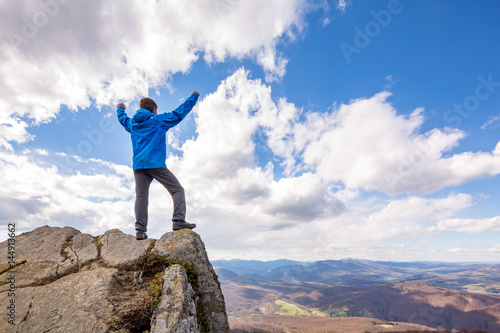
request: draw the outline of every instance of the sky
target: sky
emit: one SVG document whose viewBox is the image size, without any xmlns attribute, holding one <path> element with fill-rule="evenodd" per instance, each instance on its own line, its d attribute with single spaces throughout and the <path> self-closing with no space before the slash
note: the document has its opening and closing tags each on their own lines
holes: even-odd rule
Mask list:
<svg viewBox="0 0 500 333">
<path fill-rule="evenodd" d="M 323 0 L 239 0 L 187 1 L 0 0 L 0 200 L 1 240 L 6 240 L 8 223 L 15 223 L 17 235 L 44 225 L 73 227 L 96 236 L 114 227 L 133 235 L 135 190 L 130 136 L 117 121 L 116 104 L 123 102 L 132 117 L 142 96 L 154 98 L 161 112 L 171 112 L 197 89 L 201 96 L 191 113 L 177 126 L 167 132 L 167 164 L 185 188 L 188 208 L 187 220 L 196 224 L 211 259 L 246 259 L 269 260 L 284 258 L 305 261 L 348 258 L 403 261 L 500 261 L 500 5 L 499 1 Z M 150 190 L 148 236 L 156 239 L 171 230 L 172 198 L 160 184 L 154 181 Z"/>
</svg>

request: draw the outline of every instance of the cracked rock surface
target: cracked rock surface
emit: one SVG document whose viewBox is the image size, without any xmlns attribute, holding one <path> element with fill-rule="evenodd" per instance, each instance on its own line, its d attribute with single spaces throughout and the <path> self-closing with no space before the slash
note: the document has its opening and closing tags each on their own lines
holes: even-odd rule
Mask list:
<svg viewBox="0 0 500 333">
<path fill-rule="evenodd" d="M 8 241 L 0 242 L 0 252 L 5 254 L 0 257 L 0 271 L 7 270 L 0 274 L 0 307 L 5 309 L 15 300 L 15 325 L 9 324 L 5 317 L 0 322 L 0 332 L 16 333 L 65 332 L 125 333 L 135 331 L 131 329 L 116 328 L 116 316 L 135 305 L 129 302 L 119 304 L 115 300 L 129 297 L 131 288 L 146 295 L 151 285 L 143 282 L 143 272 L 137 270 L 137 262 L 147 252 L 154 251 L 173 262 L 186 263 L 195 267 L 197 276 L 194 286 L 189 283 L 184 267 L 175 264 L 165 269 L 162 299 L 155 313 L 154 332 L 199 332 L 196 319 L 198 309 L 208 319 L 208 332 L 230 332 L 223 298 L 218 279 L 208 259 L 204 245 L 199 235 L 189 229 L 166 233 L 157 242 L 153 239 L 137 241 L 134 236 L 126 234 L 117 229 L 110 230 L 98 237 L 83 233 L 76 229 L 44 226 L 17 236 L 15 240 L 15 259 L 17 263 L 25 262 L 9 270 L 7 254 Z M 172 308 L 178 312 L 171 313 Z M 156 245 L 152 251 L 154 241 Z"/>
<path fill-rule="evenodd" d="M 115 269 L 98 268 L 98 269 L 68 275 L 44 286 L 21 288 L 16 292 L 16 325 L 5 324 L 3 319 L 0 329 L 3 332 L 14 332 L 18 333 L 31 332 L 107 332 L 107 322 L 112 310 L 106 296 L 116 287 L 114 279 Z M 0 304 L 6 304 L 9 296 L 5 292 L 0 294 Z"/>
<path fill-rule="evenodd" d="M 27 261 L 26 263 L 16 267 L 16 287 L 23 287 L 38 284 L 42 284 L 56 279 L 64 275 L 69 271 L 76 269 L 77 262 L 68 261 L 61 253 L 64 245 L 67 240 L 81 233 L 76 229 L 69 227 L 60 228 L 56 227 L 43 226 L 32 231 L 19 235 L 15 241 L 15 258 L 16 262 Z M 5 254 L 0 256 L 0 271 L 8 267 L 7 248 L 8 246 L 7 241 L 0 243 L 0 253 Z M 11 273 L 7 272 L 0 276 L 0 280 L 6 281 Z M 6 291 L 9 287 L 3 284 L 0 288 L 0 292 Z"/>
</svg>

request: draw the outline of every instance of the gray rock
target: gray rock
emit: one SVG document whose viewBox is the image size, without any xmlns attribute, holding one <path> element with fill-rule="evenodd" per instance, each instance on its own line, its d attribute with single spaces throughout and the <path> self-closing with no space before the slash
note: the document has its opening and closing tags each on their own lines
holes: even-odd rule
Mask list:
<svg viewBox="0 0 500 333">
<path fill-rule="evenodd" d="M 98 258 L 98 249 L 93 237 L 88 234 L 79 233 L 73 238 L 70 246 L 66 248 L 68 255 L 68 259 L 71 261 L 75 261 L 80 265 L 85 265 L 89 262 L 94 260 Z"/>
<path fill-rule="evenodd" d="M 184 268 L 179 265 L 173 265 L 165 270 L 164 277 L 165 281 L 163 287 L 162 298 L 152 318 L 151 333 L 199 333 L 200 331 L 197 324 L 196 311 L 195 295 L 191 286 L 188 282 L 187 276 Z"/>
<path fill-rule="evenodd" d="M 26 259 L 26 264 L 19 265 L 15 268 L 16 274 L 16 287 L 20 287 L 44 284 L 59 278 L 69 273 L 77 271 L 82 265 L 92 260 L 97 259 L 97 248 L 93 241 L 93 237 L 87 234 L 83 234 L 79 231 L 70 227 L 55 227 L 43 226 L 30 232 L 24 233 L 16 237 L 15 246 L 15 261 L 19 263 Z M 8 267 L 7 256 L 0 256 L 0 269 L 2 270 Z M 7 253 L 7 240 L 0 244 L 0 253 Z M 0 276 L 0 280 L 7 280 L 10 273 L 6 272 Z M 4 291 L 8 288 L 4 285 L 0 287 L 0 291 Z M 77 257 L 81 257 L 80 261 Z"/>
<path fill-rule="evenodd" d="M 70 227 L 63 227 L 65 228 L 44 226 L 30 232 L 24 233 L 16 237 L 15 242 L 16 261 L 19 262 L 26 259 L 29 262 L 42 262 L 47 261 L 54 262 L 58 262 L 62 261 L 61 252 L 62 246 L 69 237 L 74 236 L 80 233 L 78 230 Z M 7 253 L 7 241 L 0 243 L 0 253 Z M 0 265 L 6 264 L 8 260 L 6 256 L 0 256 Z"/>
<path fill-rule="evenodd" d="M 112 267 L 129 268 L 149 249 L 154 239 L 136 240 L 135 236 L 125 234 L 117 229 L 111 229 L 98 239 L 102 245 L 101 252 L 101 257 L 104 263 Z"/>
<path fill-rule="evenodd" d="M 109 295 L 118 287 L 113 276 L 118 271 L 114 269 L 98 268 L 98 269 L 68 275 L 54 282 L 44 286 L 21 288 L 17 290 L 15 295 L 16 313 L 16 326 L 11 325 L 5 320 L 0 320 L 0 332 L 7 332 L 38 333 L 43 332 L 65 333 L 70 332 L 105 332 L 109 330 L 107 322 L 111 315 L 112 308 L 107 300 Z M 0 303 L 3 307 L 12 299 L 4 291 L 0 296 Z"/>
<path fill-rule="evenodd" d="M 29 286 L 45 284 L 55 280 L 59 277 L 58 272 L 58 268 L 59 264 L 54 262 L 36 262 L 34 263 L 26 263 L 15 268 L 15 269 L 6 272 L 0 276 L 0 281 L 7 281 L 14 271 L 16 278 L 16 287 L 19 288 Z M 0 292 L 3 292 L 9 289 L 8 285 L 4 285 L 0 286 Z"/>
<path fill-rule="evenodd" d="M 178 262 L 184 262 L 191 265 L 196 269 L 198 276 L 197 280 L 198 285 L 193 287 L 201 302 L 202 311 L 204 311 L 208 322 L 208 330 L 211 332 L 229 332 L 229 325 L 225 309 L 225 303 L 217 276 L 208 258 L 204 244 L 198 234 L 189 229 L 181 229 L 181 230 L 164 234 L 155 244 L 154 250 Z"/>
<path fill-rule="evenodd" d="M 117 229 L 110 230 L 96 240 L 93 236 L 69 227 L 60 228 L 45 226 L 20 235 L 16 239 L 16 262 L 28 261 L 1 275 L 0 280 L 6 281 L 15 276 L 15 297 L 9 296 L 10 283 L 0 285 L 0 308 L 7 309 L 11 299 L 15 299 L 16 325 L 10 325 L 7 320 L 0 321 L 0 332 L 32 333 L 47 332 L 55 333 L 59 332 L 128 333 L 137 325 L 136 320 L 145 320 L 139 316 L 128 318 L 126 309 L 134 309 L 150 287 L 148 280 L 141 272 L 134 272 L 135 263 L 151 246 L 153 239 L 137 241 L 134 236 L 125 234 Z M 189 229 L 164 234 L 155 247 L 158 252 L 179 263 L 187 263 L 196 269 L 197 274 L 196 285 L 191 286 L 183 267 L 175 264 L 165 272 L 164 296 L 152 321 L 154 332 L 230 332 L 224 302 L 217 276 L 209 261 L 201 238 Z M 0 270 L 8 267 L 7 256 L 0 256 Z M 7 241 L 0 243 L 0 251 L 7 253 Z"/>
<path fill-rule="evenodd" d="M 86 234 L 80 233 L 73 237 L 69 245 L 63 250 L 64 254 L 66 260 L 65 260 L 59 265 L 58 270 L 63 274 L 72 271 L 76 271 L 80 269 L 92 261 L 97 260 L 99 256 L 98 249 L 93 236 Z"/>
</svg>

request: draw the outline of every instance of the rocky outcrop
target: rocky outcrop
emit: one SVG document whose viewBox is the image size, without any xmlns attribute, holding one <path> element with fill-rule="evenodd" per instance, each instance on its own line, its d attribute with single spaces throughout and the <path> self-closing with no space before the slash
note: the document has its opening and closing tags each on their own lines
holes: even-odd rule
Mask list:
<svg viewBox="0 0 500 333">
<path fill-rule="evenodd" d="M 7 261 L 7 241 L 0 243 L 0 279 L 0 307 L 5 308 L 15 302 L 15 325 L 10 324 L 5 317 L 0 322 L 0 332 L 57 332 L 141 332 L 149 330 L 156 333 L 165 332 L 230 332 L 224 302 L 218 279 L 208 259 L 204 245 L 199 235 L 189 229 L 166 233 L 157 241 L 153 239 L 139 241 L 117 229 L 109 230 L 103 235 L 94 237 L 69 227 L 62 228 L 45 226 L 17 236 L 15 241 L 16 261 L 19 265 L 10 270 Z M 163 276 L 163 285 L 154 286 L 156 272 Z M 153 293 L 155 287 L 159 290 L 158 294 Z"/>
<path fill-rule="evenodd" d="M 160 254 L 179 262 L 185 262 L 196 270 L 197 278 L 197 294 L 204 313 L 200 314 L 201 317 L 206 318 L 206 323 L 199 323 L 199 325 L 208 326 L 209 332 L 223 332 L 228 330 L 229 325 L 225 310 L 225 304 L 218 278 L 213 268 L 208 259 L 204 245 L 199 235 L 188 229 L 183 229 L 177 232 L 165 233 L 156 243 L 154 249 Z"/>
<path fill-rule="evenodd" d="M 196 309 L 196 296 L 188 280 L 185 270 L 182 266 L 176 264 L 169 267 L 165 272 L 163 289 L 161 302 L 157 307 L 156 312 L 153 316 L 152 321 L 151 333 L 200 333 L 197 322 Z"/>
</svg>

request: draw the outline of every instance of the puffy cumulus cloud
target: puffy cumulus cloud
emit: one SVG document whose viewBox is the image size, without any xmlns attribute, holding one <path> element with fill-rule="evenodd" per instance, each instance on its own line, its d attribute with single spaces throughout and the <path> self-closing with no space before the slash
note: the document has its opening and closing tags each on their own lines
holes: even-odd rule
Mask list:
<svg viewBox="0 0 500 333">
<path fill-rule="evenodd" d="M 467 152 L 446 156 L 466 134 L 456 129 L 433 129 L 425 133 L 419 133 L 420 127 L 424 123 L 423 109 L 417 109 L 408 115 L 399 114 L 387 100 L 390 94 L 386 91 L 369 98 L 356 99 L 325 114 L 309 113 L 304 123 L 294 125 L 292 131 L 293 140 L 287 141 L 294 145 L 293 149 L 295 156 L 300 156 L 304 167 L 312 169 L 324 180 L 343 183 L 347 188 L 383 192 L 390 195 L 408 192 L 428 194 L 449 186 L 457 186 L 478 178 L 500 174 L 500 156 L 497 149 L 491 153 L 477 152 Z"/>
<path fill-rule="evenodd" d="M 21 143 L 31 140 L 33 136 L 27 132 L 26 128 L 29 126 L 27 122 L 16 116 L 14 116 L 8 111 L 10 107 L 8 104 L 1 100 L 0 101 L 0 137 L 1 145 L 6 147 L 10 146 L 9 141 L 15 141 Z"/>
<path fill-rule="evenodd" d="M 234 73 L 220 84 L 216 92 L 207 96 L 198 105 L 196 115 L 196 126 L 197 138 L 184 143 L 182 149 L 185 163 L 190 163 L 192 167 L 196 166 L 198 171 L 207 175 L 222 174 L 232 174 L 240 167 L 252 167 L 255 161 L 254 157 L 256 149 L 254 139 L 255 135 L 262 134 L 266 137 L 265 144 L 277 158 L 284 158 L 284 163 L 288 176 L 295 167 L 296 160 L 294 154 L 293 147 L 290 143 L 290 135 L 293 126 L 298 120 L 301 110 L 289 103 L 284 99 L 280 99 L 277 103 L 272 99 L 270 87 L 263 84 L 260 79 L 249 79 L 249 72 L 241 68 Z"/>
<path fill-rule="evenodd" d="M 367 222 L 372 223 L 379 226 L 385 223 L 393 224 L 407 223 L 411 225 L 422 223 L 422 221 L 435 221 L 452 215 L 458 211 L 473 204 L 473 197 L 468 194 L 458 193 L 460 194 L 450 194 L 448 197 L 431 199 L 412 196 L 404 199 L 396 200 L 392 201 L 385 207 L 378 212 L 370 215 Z"/>
<path fill-rule="evenodd" d="M 437 175 L 457 179 L 458 169 L 470 175 L 485 176 L 484 169 L 475 169 L 478 160 L 493 167 L 500 145 L 491 153 L 464 153 L 444 158 L 442 153 L 455 147 L 464 134 L 450 129 L 434 130 L 419 135 L 418 130 L 424 119 L 420 109 L 406 116 L 398 114 L 387 101 L 388 93 L 378 94 L 370 98 L 358 99 L 327 112 L 305 112 L 283 98 L 273 99 L 270 87 L 255 79 L 251 79 L 247 70 L 239 69 L 220 84 L 217 90 L 201 99 L 193 111 L 196 130 L 194 137 L 184 142 L 174 142 L 182 154 L 169 156 L 167 163 L 186 189 L 189 221 L 196 223 L 213 257 L 240 257 L 268 259 L 283 257 L 302 260 L 315 260 L 351 256 L 355 247 L 357 257 L 402 259 L 417 253 L 410 242 L 437 234 L 456 212 L 475 203 L 471 195 L 459 193 L 437 198 L 423 198 L 412 195 L 394 200 L 366 189 L 394 193 L 387 184 L 378 180 L 389 170 L 399 170 L 401 156 L 406 156 L 416 147 L 426 147 L 424 159 L 435 166 L 434 171 L 416 163 L 415 169 L 396 184 L 401 191 L 406 185 L 409 191 L 421 191 Z M 85 232 L 99 234 L 111 228 L 118 228 L 133 234 L 133 206 L 134 188 L 131 168 L 104 161 L 41 150 L 18 153 L 9 144 L 0 142 L 0 178 L 5 185 L 0 191 L 3 219 L 24 221 L 24 231 L 48 223 L 55 225 L 71 225 Z M 160 184 L 154 183 L 151 188 L 149 235 L 156 238 L 171 229 L 172 198 Z M 80 164 L 65 171 L 56 162 L 67 163 L 69 158 Z M 469 157 L 469 162 L 453 167 L 449 160 L 456 161 Z M 448 163 L 448 174 L 442 175 L 443 167 L 438 163 Z M 430 248 L 419 254 L 418 260 L 430 253 Z M 91 172 L 84 172 L 86 165 L 92 165 Z M 285 173 L 276 172 L 279 163 Z M 418 180 L 414 174 L 426 176 Z M 440 180 L 440 187 L 447 182 Z M 496 225 L 489 230 L 498 230 Z"/>
<path fill-rule="evenodd" d="M 465 136 L 464 132 L 452 128 L 434 129 L 420 134 L 420 128 L 425 120 L 422 109 L 417 109 L 407 115 L 399 114 L 387 100 L 391 94 L 383 92 L 372 97 L 353 100 L 348 104 L 333 108 L 330 112 L 305 112 L 282 98 L 276 101 L 272 101 L 270 88 L 264 85 L 258 80 L 250 80 L 246 71 L 240 69 L 222 83 L 216 93 L 207 96 L 199 106 L 197 121 L 198 137 L 185 143 L 183 149 L 186 163 L 194 163 L 204 175 L 234 172 L 240 166 L 250 167 L 254 161 L 255 141 L 251 137 L 260 133 L 265 135 L 266 144 L 275 158 L 279 158 L 286 177 L 310 171 L 323 184 L 338 184 L 351 191 L 361 190 L 382 192 L 390 195 L 408 192 L 428 194 L 449 186 L 457 186 L 478 178 L 500 174 L 500 156 L 498 147 L 492 152 L 466 152 L 448 156 Z"/>
<path fill-rule="evenodd" d="M 425 237 L 435 233 L 435 222 L 444 217 L 450 217 L 458 211 L 473 204 L 473 197 L 467 194 L 452 194 L 443 198 L 426 198 L 412 197 L 396 200 L 386 200 L 369 204 L 371 212 L 367 212 L 366 207 L 351 207 L 349 212 L 327 223 L 317 223 L 318 233 L 322 238 L 321 242 L 325 244 L 334 244 L 338 246 L 346 243 L 351 245 L 362 244 L 374 246 L 386 241 L 413 238 Z"/>
<path fill-rule="evenodd" d="M 133 224 L 124 225 L 124 221 L 130 221 L 133 213 L 131 208 L 132 202 L 133 184 L 130 168 L 112 165 L 108 162 L 96 160 L 87 160 L 83 162 L 100 168 L 101 172 L 88 175 L 77 172 L 72 174 L 64 175 L 60 172 L 65 163 L 63 159 L 44 151 L 34 153 L 27 151 L 23 154 L 17 154 L 11 151 L 0 150 L 0 178 L 4 186 L 0 189 L 1 205 L 0 220 L 17 222 L 20 231 L 30 230 L 39 226 L 46 224 L 63 226 L 70 225 L 86 232 L 97 233 L 110 228 L 133 229 Z M 50 159 L 50 164 L 36 158 L 36 154 Z"/>
<path fill-rule="evenodd" d="M 197 204 L 200 209 L 210 207 L 253 217 L 255 226 L 264 229 L 278 229 L 301 222 L 308 222 L 325 215 L 335 216 L 345 210 L 345 205 L 330 192 L 327 184 L 313 174 L 307 172 L 297 176 L 290 176 L 275 180 L 274 174 L 274 160 L 264 161 L 265 165 L 260 165 L 254 137 L 260 133 L 264 136 L 265 146 L 279 157 L 284 156 L 283 164 L 291 169 L 294 165 L 288 162 L 293 158 L 293 153 L 289 151 L 286 142 L 294 122 L 299 118 L 300 110 L 284 100 L 274 101 L 271 96 L 271 89 L 260 81 L 250 79 L 248 70 L 240 69 L 221 83 L 217 90 L 199 102 L 195 111 L 196 137 L 187 141 L 178 148 L 182 151 L 182 157 L 170 156 L 166 162 L 186 183 L 185 187 L 200 189 L 188 195 L 188 199 Z"/>
<path fill-rule="evenodd" d="M 248 71 L 240 69 L 221 83 L 216 91 L 200 100 L 195 110 L 196 136 L 178 146 L 183 156 L 170 156 L 166 162 L 185 186 L 190 207 L 187 218 L 196 223 L 215 256 L 227 257 L 229 252 L 256 258 L 261 257 L 263 248 L 277 256 L 295 256 L 302 259 L 310 255 L 320 258 L 337 257 L 355 247 L 368 256 L 391 252 L 384 243 L 396 240 L 426 237 L 436 234 L 436 222 L 451 217 L 458 211 L 473 204 L 475 199 L 469 194 L 451 194 L 442 198 L 424 198 L 413 196 L 395 200 L 370 195 L 370 199 L 361 203 L 357 199 L 363 189 L 362 185 L 352 189 L 344 185 L 342 177 L 332 179 L 319 165 L 321 160 L 315 165 L 304 162 L 304 156 L 311 145 L 320 145 L 328 132 L 337 135 L 355 124 L 364 113 L 357 115 L 358 120 L 344 120 L 348 115 L 339 115 L 338 110 L 330 113 L 305 113 L 284 99 L 272 100 L 271 89 L 259 80 L 251 79 Z M 392 147 L 394 141 L 404 137 L 419 141 L 434 135 L 443 135 L 442 141 L 451 147 L 463 135 L 457 131 L 457 139 L 437 130 L 420 137 L 414 131 L 423 121 L 420 109 L 406 117 L 397 115 L 385 101 L 385 96 L 378 95 L 373 98 L 353 101 L 351 112 L 382 109 L 376 116 L 392 121 L 392 125 L 374 135 L 365 137 L 356 144 L 361 150 L 362 142 L 381 141 L 380 148 L 371 155 L 392 155 L 383 148 Z M 256 135 L 263 135 L 259 139 L 273 153 L 271 158 L 263 163 L 256 142 Z M 277 178 L 273 173 L 278 162 L 289 171 Z M 383 139 L 382 134 L 388 132 L 388 128 L 395 130 L 399 135 Z M 169 201 L 167 193 L 156 194 Z M 306 117 L 306 122 L 299 122 L 301 115 Z M 322 158 L 328 160 L 330 156 L 325 152 Z M 346 163 L 340 157 L 337 163 Z M 385 172 L 380 166 L 379 173 Z M 408 247 L 407 253 L 414 251 Z"/>
<path fill-rule="evenodd" d="M 251 1 L 227 0 L 205 1 L 150 1 L 126 0 L 119 2 L 109 0 L 99 1 L 44 0 L 38 1 L 5 1 L 0 4 L 0 38 L 2 45 L 0 56 L 0 108 L 2 112 L 0 134 L 5 140 L 23 142 L 31 138 L 25 129 L 32 122 L 38 123 L 52 120 L 62 105 L 74 110 L 87 107 L 94 103 L 98 106 L 113 103 L 120 99 L 132 100 L 147 93 L 149 88 L 168 84 L 170 75 L 179 72 L 186 73 L 202 53 L 207 62 L 223 62 L 229 57 L 243 58 L 249 57 L 261 64 L 270 78 L 281 78 L 285 72 L 286 59 L 282 58 L 276 48 L 282 38 L 293 39 L 295 34 L 304 27 L 303 18 L 307 6 L 303 0 Z"/>
<path fill-rule="evenodd" d="M 344 203 L 329 193 L 326 186 L 316 177 L 310 173 L 306 173 L 298 177 L 282 178 L 277 182 L 271 183 L 271 193 L 264 208 L 265 212 L 275 217 L 290 221 L 298 220 L 303 221 L 311 221 L 326 216 L 332 218 L 345 210 Z"/>
<path fill-rule="evenodd" d="M 430 244 L 421 244 L 421 240 L 436 235 L 435 225 L 441 216 L 451 216 L 461 209 L 470 205 L 473 199 L 468 194 L 452 194 L 442 198 L 425 199 L 413 197 L 397 200 L 380 200 L 366 204 L 367 207 L 351 206 L 349 210 L 335 217 L 322 216 L 309 223 L 276 224 L 274 229 L 264 228 L 250 216 L 236 217 L 237 215 L 222 217 L 214 222 L 215 226 L 207 220 L 207 225 L 201 224 L 201 231 L 210 233 L 209 229 L 215 228 L 217 242 L 212 242 L 212 236 L 206 242 L 215 250 L 213 254 L 219 257 L 230 257 L 225 253 L 226 249 L 232 253 L 239 253 L 238 257 L 267 259 L 284 257 L 310 261 L 345 257 L 370 258 L 374 259 L 387 258 L 394 260 L 422 260 L 430 255 L 435 248 Z M 448 254 L 442 251 L 439 258 L 446 258 Z M 229 229 L 225 237 L 224 225 Z M 366 212 L 368 207 L 372 212 Z"/>
<path fill-rule="evenodd" d="M 343 201 L 335 196 L 328 184 L 310 172 L 275 179 L 274 167 L 281 159 L 286 167 L 293 154 L 283 143 L 301 111 L 285 100 L 274 101 L 271 96 L 271 89 L 260 81 L 250 79 L 247 71 L 240 69 L 222 83 L 217 90 L 200 101 L 193 112 L 196 123 L 196 137 L 177 144 L 183 155 L 169 156 L 167 163 L 187 190 L 188 220 L 199 223 L 200 232 L 206 235 L 207 243 L 219 249 L 227 249 L 237 241 L 239 252 L 255 243 L 263 246 L 286 229 L 294 228 L 303 223 L 311 223 L 316 219 L 336 216 L 347 210 Z M 23 220 L 27 221 L 27 230 L 43 224 L 70 225 L 87 232 L 101 233 L 108 229 L 118 227 L 127 232 L 133 232 L 133 180 L 130 168 L 99 160 L 46 151 L 42 149 L 17 153 L 12 148 L 2 150 L 2 179 L 7 183 L 9 178 L 15 180 L 1 190 L 4 198 L 16 198 L 4 204 L 23 212 Z M 172 198 L 158 182 L 151 185 L 150 218 L 150 236 L 157 237 L 170 229 Z M 263 145 L 276 152 L 278 159 L 259 161 L 254 140 L 256 135 L 263 136 Z M 4 219 L 21 217 L 9 213 Z M 25 178 L 18 179 L 14 174 L 27 174 Z"/>
<path fill-rule="evenodd" d="M 464 232 L 468 233 L 491 232 L 496 232 L 500 231 L 500 216 L 495 217 L 480 219 L 444 219 L 440 221 L 437 225 L 437 230 L 442 231 Z"/>
</svg>

